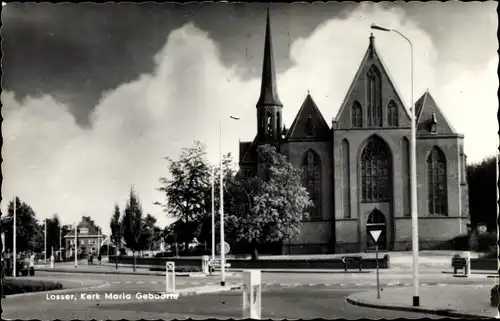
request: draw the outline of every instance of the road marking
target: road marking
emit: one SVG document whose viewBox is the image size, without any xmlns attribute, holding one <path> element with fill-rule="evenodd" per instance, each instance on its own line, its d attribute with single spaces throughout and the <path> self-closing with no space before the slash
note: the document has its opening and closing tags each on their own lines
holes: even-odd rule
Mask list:
<svg viewBox="0 0 500 321">
<path fill-rule="evenodd" d="M 138 281 L 138 282 L 135 283 L 137 284 L 142 284 L 146 283 L 142 281 Z"/>
<path fill-rule="evenodd" d="M 446 286 L 446 284 L 439 283 L 436 285 L 441 286 Z"/>
<path fill-rule="evenodd" d="M 130 284 L 134 282 L 131 281 L 126 281 L 125 284 Z"/>
<path fill-rule="evenodd" d="M 119 284 L 122 282 L 120 281 L 113 281 L 111 283 L 115 284 Z"/>
<path fill-rule="evenodd" d="M 420 285 L 425 286 L 429 284 L 423 283 Z"/>
</svg>

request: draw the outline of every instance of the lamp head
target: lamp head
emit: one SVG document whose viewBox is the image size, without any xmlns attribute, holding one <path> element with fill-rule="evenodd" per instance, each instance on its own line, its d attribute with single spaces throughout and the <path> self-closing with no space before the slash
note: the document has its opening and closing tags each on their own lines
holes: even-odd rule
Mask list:
<svg viewBox="0 0 500 321">
<path fill-rule="evenodd" d="M 236 116 L 230 116 L 231 119 L 236 120 L 240 120 L 240 118 Z"/>
<path fill-rule="evenodd" d="M 376 25 L 377 24 L 372 24 L 371 27 L 371 29 L 383 31 L 389 32 L 392 30 Z"/>
</svg>

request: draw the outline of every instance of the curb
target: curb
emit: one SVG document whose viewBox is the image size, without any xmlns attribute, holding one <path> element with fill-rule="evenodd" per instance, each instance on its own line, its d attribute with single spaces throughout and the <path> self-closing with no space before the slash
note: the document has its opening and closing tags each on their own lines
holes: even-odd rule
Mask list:
<svg viewBox="0 0 500 321">
<path fill-rule="evenodd" d="M 38 271 L 49 272 L 65 273 L 86 274 L 90 274 L 113 275 L 127 275 L 150 276 L 164 276 L 167 274 L 159 272 L 157 273 L 135 272 L 115 271 L 96 271 L 72 270 L 67 270 L 47 269 L 38 269 Z M 176 277 L 190 277 L 191 275 L 190 273 L 186 273 L 178 272 L 177 274 L 176 272 Z"/>
<path fill-rule="evenodd" d="M 31 296 L 39 294 L 48 293 L 63 293 L 67 292 L 74 291 L 97 289 L 105 287 L 111 285 L 109 284 L 111 283 L 107 282 L 102 284 L 92 286 L 84 287 L 66 288 L 68 289 L 51 290 L 45 291 L 31 292 L 14 294 L 5 296 L 5 299 L 13 297 L 27 296 Z"/>
<path fill-rule="evenodd" d="M 356 270 L 358 271 L 350 271 L 348 270 L 347 272 L 343 270 L 305 270 L 307 269 L 301 270 L 268 270 L 260 269 L 261 273 L 277 273 L 288 274 L 286 273 L 295 274 L 320 274 L 318 273 L 325 274 L 367 274 L 375 272 L 374 271 L 366 270 L 362 271 Z M 250 269 L 228 269 L 225 271 L 230 272 L 241 272 L 249 270 L 260 270 L 258 269 L 254 269 L 248 268 Z M 221 271 L 216 271 L 219 272 Z"/>
<path fill-rule="evenodd" d="M 420 308 L 418 307 L 410 307 L 396 306 L 380 305 L 358 301 L 353 299 L 349 297 L 346 297 L 345 301 L 352 305 L 363 307 L 379 309 L 400 311 L 413 312 L 426 313 L 435 315 L 440 316 L 452 317 L 457 318 L 471 318 L 490 319 L 490 317 L 480 315 L 472 314 L 457 312 L 453 310 L 447 310 L 445 309 L 441 310 Z"/>
<path fill-rule="evenodd" d="M 182 289 L 182 290 L 178 292 L 179 297 L 182 296 L 189 296 L 214 293 L 226 292 L 236 290 L 242 289 L 242 285 L 233 285 L 231 286 L 227 286 L 223 288 L 211 288 L 209 287 L 205 289 Z M 160 295 L 165 294 L 165 292 L 158 292 L 156 293 Z"/>
</svg>

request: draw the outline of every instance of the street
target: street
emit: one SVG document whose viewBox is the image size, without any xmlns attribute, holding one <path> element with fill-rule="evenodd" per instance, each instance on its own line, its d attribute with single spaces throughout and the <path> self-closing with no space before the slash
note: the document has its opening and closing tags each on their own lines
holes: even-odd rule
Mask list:
<svg viewBox="0 0 500 321">
<path fill-rule="evenodd" d="M 159 276 L 65 273 L 41 272 L 31 279 L 50 279 L 62 282 L 66 286 L 65 294 L 74 294 L 75 298 L 71 300 L 47 300 L 47 293 L 41 293 L 8 297 L 3 300 L 4 317 L 10 319 L 91 319 L 190 318 L 237 318 L 242 316 L 242 295 L 241 290 L 219 293 L 181 297 L 176 300 L 147 300 L 135 298 L 137 293 L 147 294 L 165 291 L 165 277 Z M 262 273 L 263 292 L 262 307 L 262 318 L 344 318 L 351 319 L 363 317 L 370 318 L 406 318 L 437 317 L 418 313 L 383 310 L 357 307 L 345 302 L 345 298 L 350 294 L 375 288 L 375 273 Z M 471 284 L 484 285 L 487 289 L 494 281 L 483 276 L 474 276 L 470 278 L 457 278 L 444 274 L 422 275 L 421 284 L 440 284 L 444 287 L 448 284 Z M 176 277 L 176 288 L 181 289 L 209 285 L 218 286 L 221 277 Z M 411 283 L 411 275 L 395 273 L 381 275 L 381 287 L 401 287 Z M 130 299 L 104 299 L 105 294 L 131 294 Z M 242 276 L 229 274 L 226 279 L 228 283 L 239 284 Z M 95 295 L 89 300 L 83 300 L 79 297 L 81 293 Z M 83 289 L 90 286 L 94 288 Z"/>
</svg>

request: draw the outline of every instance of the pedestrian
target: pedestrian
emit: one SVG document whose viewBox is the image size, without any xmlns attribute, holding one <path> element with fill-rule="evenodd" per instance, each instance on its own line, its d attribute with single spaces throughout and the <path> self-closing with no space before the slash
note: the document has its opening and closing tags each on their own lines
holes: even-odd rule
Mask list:
<svg viewBox="0 0 500 321">
<path fill-rule="evenodd" d="M 100 253 L 99 252 L 98 257 L 99 265 L 101 265 L 101 261 L 102 257 Z"/>
</svg>

